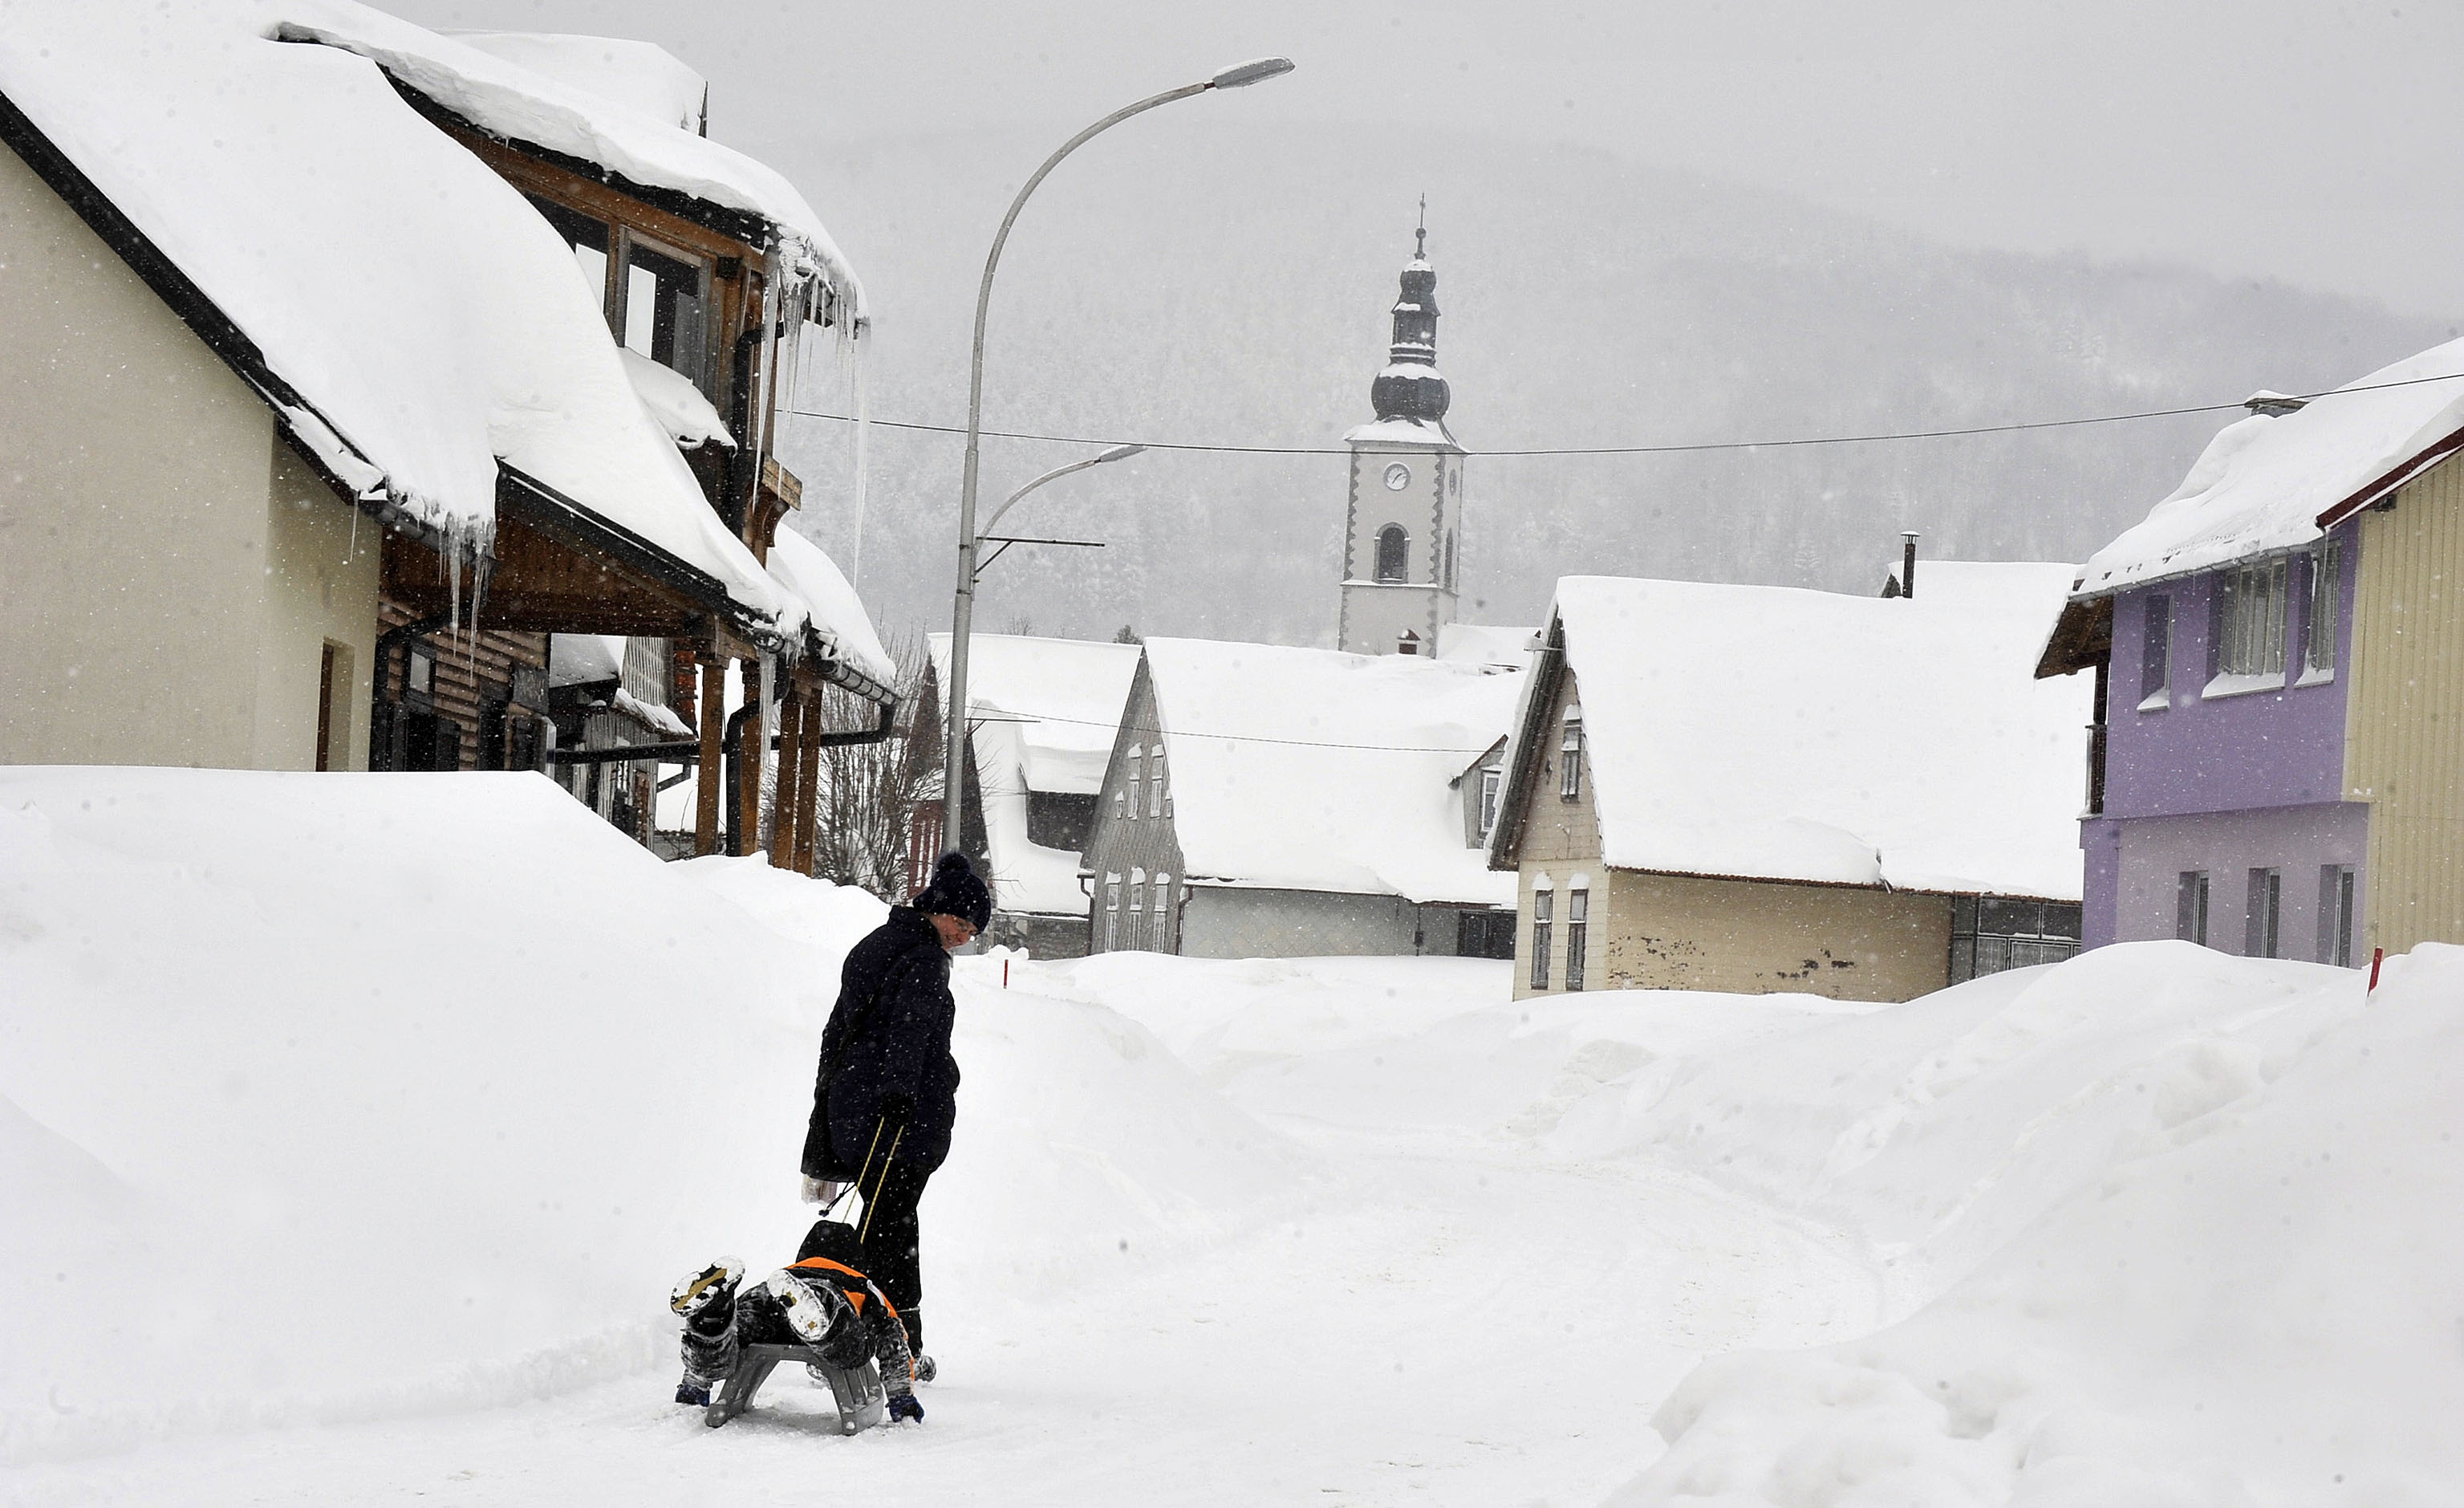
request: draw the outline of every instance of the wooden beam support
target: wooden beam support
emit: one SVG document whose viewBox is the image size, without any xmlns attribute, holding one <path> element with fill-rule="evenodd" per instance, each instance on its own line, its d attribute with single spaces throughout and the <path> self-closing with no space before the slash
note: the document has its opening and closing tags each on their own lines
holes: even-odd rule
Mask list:
<svg viewBox="0 0 2464 1508">
<path fill-rule="evenodd" d="M 699 735 L 700 755 L 696 771 L 695 855 L 704 857 L 717 853 L 723 768 L 724 680 L 728 661 L 705 653 L 699 658 L 700 689 Z"/>
<path fill-rule="evenodd" d="M 761 777 L 766 750 L 767 730 L 764 721 L 759 659 L 747 658 L 737 661 L 744 712 L 738 739 L 740 785 L 737 819 L 737 845 L 744 856 L 759 852 L 759 822 L 761 810 Z"/>
<path fill-rule="evenodd" d="M 817 797 L 822 749 L 818 742 L 823 730 L 822 700 L 817 695 L 807 695 L 803 704 L 803 757 L 800 769 L 801 778 L 796 799 L 796 847 L 793 866 L 798 874 L 811 876 L 814 867 Z"/>
<path fill-rule="evenodd" d="M 783 693 L 780 715 L 781 725 L 779 769 L 773 810 L 770 855 L 774 867 L 792 870 L 799 837 L 797 815 L 801 792 L 805 706 L 799 688 L 791 677 Z"/>
</svg>

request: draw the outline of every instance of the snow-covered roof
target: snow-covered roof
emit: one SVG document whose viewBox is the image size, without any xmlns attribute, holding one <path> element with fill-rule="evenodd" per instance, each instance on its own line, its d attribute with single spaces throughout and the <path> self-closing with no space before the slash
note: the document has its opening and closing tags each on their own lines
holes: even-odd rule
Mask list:
<svg viewBox="0 0 2464 1508">
<path fill-rule="evenodd" d="M 1344 439 L 1347 444 L 1381 443 L 1404 445 L 1425 449 L 1438 448 L 1460 451 L 1461 447 L 1442 421 L 1424 422 L 1416 418 L 1400 417 L 1375 421 L 1355 427 L 1345 433 Z"/>
<path fill-rule="evenodd" d="M 620 680 L 626 653 L 627 638 L 622 635 L 574 633 L 556 633 L 550 639 L 549 685 L 553 687 Z"/>
<path fill-rule="evenodd" d="M 803 616 L 712 510 L 671 438 L 643 405 L 567 247 L 515 188 L 409 106 L 373 65 L 340 50 L 273 41 L 301 27 L 396 38 L 429 34 L 346 0 L 188 0 L 160 9 L 0 0 L 0 89 L 127 220 L 254 345 L 266 368 L 307 406 L 272 393 L 287 430 L 346 484 L 450 535 L 485 540 L 493 528 L 499 459 L 717 581 L 742 608 L 791 632 Z"/>
<path fill-rule="evenodd" d="M 1886 599 L 1777 588 L 1595 577 L 1561 579 L 1553 609 L 1576 682 L 1605 863 L 1634 870 L 2077 899 L 2082 888 L 2077 828 L 2092 688 L 2083 678 L 2033 679 L 2032 667 L 2074 575 L 2067 565 L 1933 562 L 1922 565 L 1914 599 Z"/>
<path fill-rule="evenodd" d="M 1078 795 L 1098 793 L 1140 654 L 1137 645 L 1004 634 L 970 634 L 968 698 L 979 802 L 985 823 L 988 866 L 1003 911 L 1085 916 L 1089 904 L 1078 882 L 1080 854 L 1029 841 L 1027 796 L 1030 791 Z M 938 684 L 947 696 L 950 636 L 936 633 L 928 639 Z"/>
<path fill-rule="evenodd" d="M 971 633 L 967 698 L 972 719 L 1000 721 L 1017 728 L 1023 788 L 1067 794 L 1098 794 L 1139 656 L 1138 645 L 1022 635 Z M 933 634 L 929 642 L 939 684 L 946 690 L 949 680 L 949 634 Z"/>
<path fill-rule="evenodd" d="M 670 435 L 683 448 L 695 449 L 714 440 L 732 449 L 737 443 L 714 407 L 687 376 L 628 348 L 619 347 L 619 356 L 640 400 Z"/>
<path fill-rule="evenodd" d="M 1322 650 L 1189 639 L 1150 639 L 1144 646 L 1167 757 L 1175 827 L 1189 877 L 1248 887 L 1393 895 L 1418 901 L 1510 905 L 1514 877 L 1487 871 L 1482 850 L 1465 847 L 1460 791 L 1448 783 L 1507 730 L 1523 676 L 1490 667 L 1400 655 L 1366 656 Z"/>
<path fill-rule="evenodd" d="M 834 656 L 889 688 L 895 685 L 898 674 L 855 589 L 825 551 L 810 541 L 783 525 L 777 530 L 768 556 L 768 573 L 789 593 L 811 608 L 813 626 Z"/>
<path fill-rule="evenodd" d="M 2140 522 L 2090 557 L 2077 588 L 2082 596 L 2101 595 L 2305 544 L 2319 538 L 2318 517 L 2381 481 L 2464 426 L 2464 341 L 2459 339 L 2395 363 L 2278 417 L 2255 414 L 2229 425 L 2214 436 L 2183 481 Z"/>
<path fill-rule="evenodd" d="M 393 78 L 490 134 L 580 158 L 643 186 L 673 190 L 713 205 L 757 215 L 803 250 L 809 264 L 799 270 L 825 277 L 860 314 L 861 287 L 824 224 L 800 192 L 776 171 L 743 154 L 679 126 L 667 113 L 652 114 L 611 97 L 620 90 L 585 71 L 569 48 L 551 72 L 529 66 L 545 50 L 522 49 L 437 33 L 346 0 L 294 0 L 280 9 L 284 38 L 320 42 L 369 57 Z"/>
<path fill-rule="evenodd" d="M 709 85 L 702 76 L 662 48 L 647 41 L 578 34 L 446 30 L 442 35 L 696 135 L 702 134 Z"/>
<path fill-rule="evenodd" d="M 1530 653 L 1536 645 L 1539 631 L 1531 627 L 1508 627 L 1450 623 L 1440 626 L 1436 655 L 1440 659 L 1506 666 L 1520 669 L 1527 665 Z"/>
</svg>

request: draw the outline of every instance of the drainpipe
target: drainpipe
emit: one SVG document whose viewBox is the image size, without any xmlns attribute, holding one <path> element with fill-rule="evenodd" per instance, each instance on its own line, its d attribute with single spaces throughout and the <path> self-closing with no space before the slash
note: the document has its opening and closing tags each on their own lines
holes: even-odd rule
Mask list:
<svg viewBox="0 0 2464 1508">
<path fill-rule="evenodd" d="M 746 836 L 737 831 L 741 823 L 742 725 L 757 703 L 748 702 L 731 715 L 725 723 L 721 740 L 724 770 L 722 791 L 724 829 L 723 850 L 731 856 L 743 856 L 742 844 Z"/>
<path fill-rule="evenodd" d="M 370 718 L 370 751 L 372 767 L 380 715 L 389 700 L 385 694 L 391 679 L 392 652 L 407 643 L 451 625 L 454 619 L 450 610 L 397 626 L 380 634 L 375 648 Z M 391 755 L 388 751 L 387 767 L 391 766 Z"/>
</svg>

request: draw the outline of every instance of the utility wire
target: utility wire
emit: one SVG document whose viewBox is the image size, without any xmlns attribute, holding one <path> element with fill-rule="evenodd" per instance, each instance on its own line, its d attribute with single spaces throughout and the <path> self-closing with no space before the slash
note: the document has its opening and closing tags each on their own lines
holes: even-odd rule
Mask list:
<svg viewBox="0 0 2464 1508">
<path fill-rule="evenodd" d="M 1650 455 L 1744 451 L 1922 440 L 2074 428 L 2159 418 L 2228 411 L 2245 407 L 2238 401 L 2060 419 L 2029 421 L 1947 429 L 1761 440 L 1585 447 L 1520 448 L 1466 452 L 1475 455 L 1510 457 Z M 1155 451 L 1293 455 L 1349 455 L 1351 447 L 1295 447 L 1190 443 L 1155 440 L 1136 441 L 980 429 L 982 437 L 1095 446 L 1135 443 Z M 2464 380 L 2464 372 L 2335 388 L 2293 396 L 2303 403 L 2339 395 Z M 872 418 L 867 422 L 875 427 L 963 436 L 962 427 Z M 791 408 L 794 415 L 847 423 L 856 422 L 848 415 Z"/>
<path fill-rule="evenodd" d="M 1487 747 L 1440 746 L 1405 746 L 1277 738 L 1265 736 L 1172 729 L 1172 737 L 1211 739 L 1221 741 L 1317 748 L 1470 756 L 1485 753 Z M 970 717 L 970 727 L 990 723 L 1059 722 L 1089 727 L 1117 728 L 1117 723 L 1043 714 L 1019 714 L 1006 717 Z M 1131 731 L 1143 735 L 1161 736 L 1165 730 L 1141 727 Z"/>
</svg>

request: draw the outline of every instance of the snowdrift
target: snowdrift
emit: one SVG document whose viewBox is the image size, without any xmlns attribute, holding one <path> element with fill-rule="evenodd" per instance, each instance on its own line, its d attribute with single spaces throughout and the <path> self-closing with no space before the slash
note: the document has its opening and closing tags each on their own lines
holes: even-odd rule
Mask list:
<svg viewBox="0 0 2464 1508">
<path fill-rule="evenodd" d="M 176 1431 L 473 1407 L 538 1395 L 667 1362 L 672 1330 L 661 1300 L 677 1275 L 720 1251 L 782 1261 L 811 1214 L 792 1198 L 816 1047 L 846 947 L 883 916 L 879 902 L 738 859 L 662 866 L 537 775 L 377 775 L 23 767 L 0 769 L 0 1460 L 83 1453 Z M 1290 1149 L 1221 1102 L 1140 1030 L 1097 1006 L 1001 991 L 994 959 L 959 969 L 961 1123 L 954 1156 L 926 1196 L 927 1275 L 953 1330 L 989 1322 L 1023 1273 L 1042 1284 L 1086 1281 L 1141 1254 L 1231 1231 L 1299 1169 Z"/>
<path fill-rule="evenodd" d="M 1864 1230 L 1913 1268 L 1906 1293 L 1948 1287 L 1903 1322 L 1859 1342 L 1792 1355 L 1743 1353 L 1706 1362 L 1657 1413 L 1670 1453 L 1615 1501 L 1633 1504 L 1833 1505 L 2447 1503 L 2464 1481 L 2464 1452 L 2452 1429 L 2464 1396 L 2453 1257 L 2464 1238 L 2464 1160 L 2453 1142 L 2454 1095 L 2464 1075 L 2464 949 L 2429 945 L 2394 964 L 2373 1001 L 2351 971 L 2227 957 L 2175 942 L 2111 947 L 1703 1061 L 1640 1074 L 1573 1107 L 1551 1136 L 1557 1144 L 1671 1159 Z"/>
</svg>

